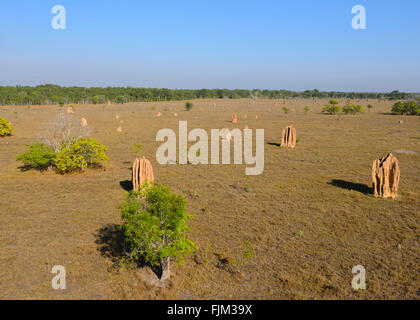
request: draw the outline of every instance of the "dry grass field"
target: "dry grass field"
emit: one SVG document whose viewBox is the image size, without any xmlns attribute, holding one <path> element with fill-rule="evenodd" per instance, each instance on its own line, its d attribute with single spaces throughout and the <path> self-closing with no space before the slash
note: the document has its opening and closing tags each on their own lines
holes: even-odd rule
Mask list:
<svg viewBox="0 0 420 320">
<path fill-rule="evenodd" d="M 359 104 L 375 106 L 370 112 L 366 109 L 364 115 L 321 115 L 322 106 L 328 101 L 298 100 L 281 101 L 276 108 L 273 100 L 259 100 L 254 104 L 249 100 L 196 100 L 191 111 L 184 111 L 184 102 L 129 103 L 122 105 L 74 105 L 75 117 L 85 117 L 93 131 L 91 136 L 106 146 L 111 162 L 107 170 L 91 169 L 84 173 L 61 175 L 53 172 L 21 171 L 14 157 L 25 150 L 25 144 L 38 142 L 49 122 L 59 111 L 59 106 L 0 107 L 0 116 L 12 122 L 16 134 L 0 140 L 0 299 L 420 299 L 420 196 L 420 118 L 413 116 L 393 116 L 388 114 L 393 103 L 360 100 Z M 118 207 L 130 187 L 131 165 L 135 157 L 131 147 L 135 144 L 143 144 L 145 156 L 151 160 L 157 182 L 169 186 L 188 200 L 187 211 L 195 217 L 189 223 L 192 229 L 188 236 L 201 248 L 194 257 L 187 258 L 183 266 L 175 266 L 169 288 L 157 288 L 148 281 L 151 272 L 147 267 L 131 270 L 118 266 L 121 255 L 121 235 L 117 228 L 122 222 Z M 178 120 L 188 120 L 188 129 L 242 128 L 265 129 L 265 170 L 261 176 L 245 176 L 245 165 L 158 165 L 155 154 L 160 142 L 155 141 L 157 130 L 170 127 L 178 133 Z M 370 192 L 372 161 L 390 152 L 398 158 L 401 171 L 399 197 L 395 200 L 376 199 Z M 280 148 L 281 129 L 290 124 L 295 126 L 299 140 L 295 149 Z M 352 267 L 360 264 L 366 268 L 367 289 L 355 292 L 351 287 Z M 67 290 L 53 290 L 51 286 L 53 265 L 64 265 L 67 272 Z M 239 124 L 230 122 L 233 111 L 238 115 Z M 282 111 L 284 105 L 292 110 L 288 115 Z M 304 113 L 304 105 L 309 105 L 312 111 Z"/>
</svg>

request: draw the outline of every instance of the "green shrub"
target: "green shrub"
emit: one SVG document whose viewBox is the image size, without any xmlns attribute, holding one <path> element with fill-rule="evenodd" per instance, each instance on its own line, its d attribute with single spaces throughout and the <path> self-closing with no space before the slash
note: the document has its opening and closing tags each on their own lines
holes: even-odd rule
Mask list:
<svg viewBox="0 0 420 320">
<path fill-rule="evenodd" d="M 286 107 L 284 107 L 282 108 L 285 114 L 288 114 L 290 111 L 290 109 Z"/>
<path fill-rule="evenodd" d="M 96 164 L 102 161 L 108 161 L 109 159 L 105 153 L 107 150 L 102 144 L 91 138 L 81 137 L 83 138 L 76 139 L 68 145 L 63 144 L 59 150 L 58 150 L 54 159 L 54 164 L 58 172 L 65 173 L 77 170 L 83 170 L 89 166 Z"/>
<path fill-rule="evenodd" d="M 367 107 L 369 110 L 370 111 L 373 107 L 373 105 L 369 104 L 368 103 Z"/>
<path fill-rule="evenodd" d="M 310 107 L 309 106 L 305 106 L 304 108 L 305 114 L 309 112 L 310 111 Z"/>
<path fill-rule="evenodd" d="M 342 107 L 342 111 L 346 114 L 352 114 L 363 113 L 364 111 L 364 107 L 362 105 L 358 105 L 348 104 Z"/>
<path fill-rule="evenodd" d="M 190 111 L 193 107 L 193 104 L 190 102 L 186 102 L 185 107 L 186 111 Z"/>
<path fill-rule="evenodd" d="M 165 265 L 169 266 L 169 260 L 174 259 L 181 265 L 185 257 L 193 253 L 197 248 L 195 244 L 190 240 L 186 238 L 186 232 L 190 230 L 185 221 L 192 218 L 185 210 L 186 202 L 183 196 L 172 193 L 170 188 L 160 185 L 144 186 L 142 190 L 135 192 L 133 191 L 129 193 L 127 199 L 120 206 L 123 222 L 122 229 L 124 233 L 125 243 L 128 249 L 130 262 L 137 262 L 142 259 L 146 262 L 153 266 Z"/>
<path fill-rule="evenodd" d="M 340 112 L 341 108 L 340 106 L 334 105 L 328 105 L 324 106 L 324 107 L 322 112 L 328 114 L 336 114 Z"/>
<path fill-rule="evenodd" d="M 8 136 L 12 135 L 13 131 L 13 127 L 11 126 L 10 122 L 2 118 L 0 118 L 0 137 Z"/>
<path fill-rule="evenodd" d="M 393 114 L 404 115 L 420 115 L 420 105 L 418 104 L 414 101 L 409 101 L 411 102 L 398 102 L 394 104 L 391 111 Z"/>
<path fill-rule="evenodd" d="M 330 99 L 329 102 L 329 104 L 334 105 L 338 105 L 339 102 L 338 101 L 334 99 Z"/>
<path fill-rule="evenodd" d="M 42 170 L 46 169 L 53 164 L 53 161 L 55 157 L 55 152 L 53 148 L 42 143 L 35 143 L 37 144 L 27 145 L 27 150 L 21 154 L 16 156 L 16 161 L 22 161 L 26 167 Z"/>
</svg>

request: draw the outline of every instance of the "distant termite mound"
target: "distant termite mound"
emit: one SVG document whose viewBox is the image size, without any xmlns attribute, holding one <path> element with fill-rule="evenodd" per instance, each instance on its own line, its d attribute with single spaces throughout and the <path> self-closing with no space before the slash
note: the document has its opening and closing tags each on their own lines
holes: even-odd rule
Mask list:
<svg viewBox="0 0 420 320">
<path fill-rule="evenodd" d="M 233 113 L 232 118 L 232 123 L 236 123 L 234 124 L 238 123 L 238 121 L 236 113 Z"/>
<path fill-rule="evenodd" d="M 372 170 L 372 181 L 373 185 L 372 187 L 375 197 L 390 198 L 395 199 L 397 196 L 400 177 L 400 171 L 397 158 L 395 158 L 391 153 L 386 156 L 379 159 L 374 160 Z"/>
<path fill-rule="evenodd" d="M 136 158 L 133 163 L 132 174 L 132 178 L 133 190 L 137 191 L 142 186 L 146 183 L 146 181 L 150 183 L 155 181 L 154 180 L 153 169 L 151 164 L 149 160 L 148 160 L 144 157 L 140 158 Z"/>
<path fill-rule="evenodd" d="M 290 125 L 282 130 L 282 134 L 281 147 L 287 147 L 294 148 L 296 145 L 296 129 L 292 126 L 294 125 Z"/>
<path fill-rule="evenodd" d="M 87 120 L 84 118 L 82 118 L 81 121 L 81 126 L 83 127 L 87 127 L 88 125 Z"/>
</svg>

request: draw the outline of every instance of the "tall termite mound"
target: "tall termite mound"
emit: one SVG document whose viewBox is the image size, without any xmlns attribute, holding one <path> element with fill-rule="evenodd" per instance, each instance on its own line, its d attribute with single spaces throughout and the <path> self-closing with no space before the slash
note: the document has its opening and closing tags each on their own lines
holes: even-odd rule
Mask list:
<svg viewBox="0 0 420 320">
<path fill-rule="evenodd" d="M 395 199 L 397 196 L 400 177 L 400 171 L 397 159 L 390 153 L 384 157 L 374 160 L 372 168 L 372 179 L 373 187 L 372 185 L 373 192 L 376 197 L 389 198 Z"/>
<path fill-rule="evenodd" d="M 134 191 L 138 191 L 140 187 L 144 185 L 146 181 L 150 183 L 154 181 L 153 169 L 151 164 L 149 160 L 148 160 L 144 157 L 140 158 L 136 158 L 133 163 L 132 174 L 132 179 L 133 189 Z"/>
<path fill-rule="evenodd" d="M 236 113 L 233 113 L 232 118 L 232 123 L 236 123 L 234 124 L 238 123 L 238 121 Z"/>
<path fill-rule="evenodd" d="M 296 145 L 296 129 L 292 126 L 294 125 L 289 125 L 291 126 L 288 126 L 282 130 L 282 134 L 281 147 L 287 147 L 294 148 Z"/>
</svg>

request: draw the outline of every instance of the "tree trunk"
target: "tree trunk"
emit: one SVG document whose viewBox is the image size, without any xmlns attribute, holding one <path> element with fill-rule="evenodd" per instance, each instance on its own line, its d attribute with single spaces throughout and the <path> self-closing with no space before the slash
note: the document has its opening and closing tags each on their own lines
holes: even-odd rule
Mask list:
<svg viewBox="0 0 420 320">
<path fill-rule="evenodd" d="M 171 258 L 167 257 L 162 260 L 162 272 L 161 279 L 159 280 L 163 281 L 168 280 L 170 277 L 170 259 Z"/>
</svg>

